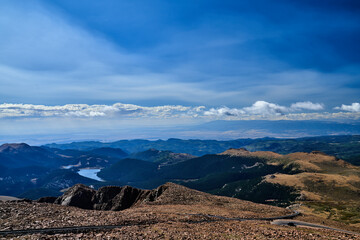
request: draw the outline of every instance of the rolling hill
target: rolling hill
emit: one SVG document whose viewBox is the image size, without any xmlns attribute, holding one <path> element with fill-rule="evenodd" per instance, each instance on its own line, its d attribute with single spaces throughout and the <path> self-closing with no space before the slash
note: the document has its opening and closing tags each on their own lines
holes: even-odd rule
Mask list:
<svg viewBox="0 0 360 240">
<path fill-rule="evenodd" d="M 194 158 L 196 157 L 194 156 L 189 154 L 183 153 L 175 153 L 170 151 L 166 151 L 154 149 L 150 149 L 145 151 L 131 154 L 130 157 L 131 158 L 147 161 L 158 163 L 160 163 L 160 167 L 174 164 Z"/>
<path fill-rule="evenodd" d="M 360 167 L 352 165 L 342 160 L 318 151 L 307 153 L 302 152 L 282 155 L 265 152 L 247 152 L 243 150 L 238 150 L 232 149 L 221 154 L 235 156 L 247 154 L 251 156 L 263 156 L 268 159 L 266 163 L 277 166 L 281 166 L 289 172 L 279 173 L 263 176 L 262 184 L 273 184 L 291 189 L 295 193 L 300 194 L 295 201 L 302 204 L 301 210 L 317 214 L 322 213 L 328 218 L 359 225 L 360 221 L 360 216 L 357 210 L 360 206 L 359 202 L 360 198 Z M 219 192 L 226 191 L 227 186 Z"/>
<path fill-rule="evenodd" d="M 104 168 L 98 175 L 105 179 L 122 181 L 133 186 L 151 188 L 159 184 L 170 181 L 199 190 L 219 195 L 229 196 L 261 203 L 266 203 L 281 206 L 286 206 L 296 203 L 300 203 L 314 211 L 316 204 L 340 203 L 346 199 L 348 209 L 329 217 L 341 221 L 347 221 L 344 216 L 355 207 L 359 207 L 360 193 L 360 168 L 335 157 L 318 151 L 307 153 L 302 152 L 283 155 L 268 151 L 261 151 L 251 152 L 241 148 L 239 149 L 231 149 L 219 154 L 206 155 L 160 168 L 156 164 L 144 161 L 127 159 L 119 162 L 110 167 Z M 349 221 L 355 224 L 360 223 L 360 218 L 356 213 Z"/>
</svg>

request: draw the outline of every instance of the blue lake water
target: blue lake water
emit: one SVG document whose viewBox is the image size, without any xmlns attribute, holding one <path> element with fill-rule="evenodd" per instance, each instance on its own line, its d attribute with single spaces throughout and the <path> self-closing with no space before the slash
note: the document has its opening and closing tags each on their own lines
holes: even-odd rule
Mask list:
<svg viewBox="0 0 360 240">
<path fill-rule="evenodd" d="M 79 169 L 78 174 L 84 177 L 85 177 L 99 181 L 104 181 L 104 180 L 98 177 L 97 174 L 101 169 Z"/>
<path fill-rule="evenodd" d="M 68 165 L 66 166 L 62 166 L 63 169 L 70 169 L 75 166 L 73 165 Z"/>
</svg>

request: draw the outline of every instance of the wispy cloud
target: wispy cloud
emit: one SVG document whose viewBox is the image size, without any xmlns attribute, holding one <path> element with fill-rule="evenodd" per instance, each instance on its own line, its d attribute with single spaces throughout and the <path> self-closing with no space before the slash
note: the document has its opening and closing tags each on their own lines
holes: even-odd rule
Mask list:
<svg viewBox="0 0 360 240">
<path fill-rule="evenodd" d="M 144 105 L 180 104 L 184 105 L 245 106 L 261 98 L 287 105 L 300 99 L 304 99 L 336 106 L 344 102 L 353 102 L 359 91 L 355 86 L 359 79 L 357 61 L 343 67 L 343 57 L 333 61 L 342 63 L 332 71 L 321 71 L 331 58 L 326 56 L 335 54 L 327 48 L 329 36 L 312 38 L 308 34 L 321 32 L 329 34 L 329 20 L 336 19 L 338 28 L 345 29 L 338 19 L 328 15 L 319 17 L 316 21 L 319 25 L 311 25 L 311 29 L 302 29 L 303 23 L 309 16 L 295 14 L 293 19 L 301 29 L 294 28 L 293 23 L 282 21 L 281 28 L 269 19 L 277 19 L 279 0 L 271 4 L 272 10 L 259 13 L 253 3 L 238 3 L 233 6 L 212 2 L 204 2 L 191 6 L 186 3 L 149 3 L 145 1 L 140 4 L 114 1 L 100 10 L 94 0 L 85 5 L 77 1 L 58 2 L 30 0 L 25 2 L 1 1 L 0 27 L 1 31 L 0 46 L 0 102 L 25 102 L 54 105 L 70 103 L 105 104 L 116 102 L 129 102 Z M 348 47 L 349 56 L 354 55 L 353 46 L 357 46 L 357 39 L 351 35 L 355 44 Z M 266 106 L 269 111 L 281 114 L 282 110 L 272 106 Z M 264 111 L 265 106 L 253 106 L 249 111 Z M 288 2 L 289 9 L 297 13 L 299 8 Z M 83 16 L 94 11 L 99 15 L 95 18 Z M 340 42 L 335 45 L 341 47 L 349 45 Z M 64 9 L 58 8 L 62 4 L 70 6 Z M 168 10 L 172 12 L 171 16 L 162 13 Z M 80 15 L 73 14 L 77 10 L 83 10 Z M 162 29 L 161 33 L 154 34 L 155 29 Z M 305 110 L 311 110 L 302 105 L 296 105 Z M 359 29 L 356 24 L 348 30 Z M 304 45 L 310 51 L 302 51 Z M 235 9 L 236 14 L 227 14 Z M 327 39 L 325 44 L 318 39 Z M 320 59 L 312 61 L 315 55 Z M 275 16 L 267 19 L 267 14 Z M 270 7 L 265 4 L 264 9 Z"/>
</svg>

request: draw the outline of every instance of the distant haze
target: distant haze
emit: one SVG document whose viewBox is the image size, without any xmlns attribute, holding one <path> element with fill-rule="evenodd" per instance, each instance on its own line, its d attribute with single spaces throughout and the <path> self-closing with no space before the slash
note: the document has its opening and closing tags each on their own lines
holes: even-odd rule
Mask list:
<svg viewBox="0 0 360 240">
<path fill-rule="evenodd" d="M 34 145 L 39 145 L 49 143 L 67 143 L 75 141 L 86 141 L 90 140 L 103 141 L 114 141 L 122 139 L 145 139 L 152 140 L 173 138 L 188 139 L 204 139 L 229 140 L 243 138 L 260 138 L 265 137 L 292 138 L 312 136 L 337 135 L 349 135 L 360 134 L 360 123 L 344 123 L 325 121 L 287 121 L 285 120 L 277 121 L 255 120 L 245 121 L 214 121 L 202 124 L 192 124 L 177 126 L 127 126 L 111 129 L 101 128 L 102 126 L 92 129 L 83 129 L 84 131 L 69 129 L 65 131 L 62 129 L 51 134 L 44 132 L 38 133 L 29 131 L 25 134 L 13 135 L 0 135 L 0 143 L 15 142 L 25 142 Z"/>
</svg>

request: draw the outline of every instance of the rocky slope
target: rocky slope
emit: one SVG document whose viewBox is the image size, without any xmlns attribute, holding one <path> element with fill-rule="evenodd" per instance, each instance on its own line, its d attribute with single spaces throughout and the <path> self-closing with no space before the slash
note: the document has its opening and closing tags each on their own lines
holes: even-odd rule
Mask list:
<svg viewBox="0 0 360 240">
<path fill-rule="evenodd" d="M 171 183 L 167 183 L 155 190 L 148 190 L 141 193 L 149 196 L 163 188 L 162 193 L 154 197 L 152 201 L 147 201 L 147 196 L 131 207 L 121 211 L 86 210 L 71 206 L 66 206 L 55 204 L 28 202 L 0 202 L 0 231 L 22 229 L 28 229 L 58 227 L 99 225 L 121 225 L 117 228 L 108 230 L 104 229 L 66 233 L 58 233 L 54 235 L 34 234 L 29 234 L 21 236 L 8 235 L 7 238 L 36 239 L 293 239 L 360 239 L 360 236 L 331 230 L 300 228 L 288 226 L 280 226 L 272 225 L 270 221 L 238 221 L 212 217 L 212 215 L 227 217 L 251 218 L 262 217 L 271 217 L 285 215 L 292 212 L 286 209 L 225 197 L 216 196 L 204 193 Z M 65 201 L 69 196 L 74 197 L 79 190 L 105 198 L 114 195 L 107 191 L 100 193 L 78 185 L 67 192 L 60 200 Z M 326 219 L 322 224 L 354 231 L 358 230 Z M 295 217 L 303 221 L 318 223 L 323 220 L 317 218 L 306 216 Z M 108 202 L 104 198 L 103 202 Z"/>
</svg>

